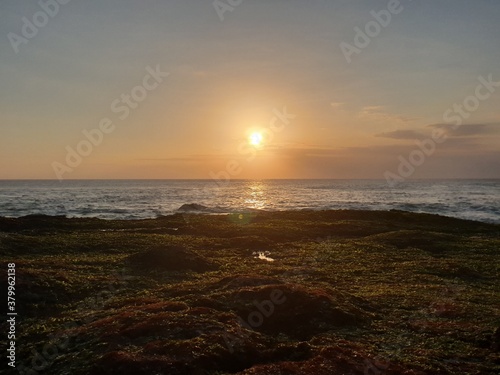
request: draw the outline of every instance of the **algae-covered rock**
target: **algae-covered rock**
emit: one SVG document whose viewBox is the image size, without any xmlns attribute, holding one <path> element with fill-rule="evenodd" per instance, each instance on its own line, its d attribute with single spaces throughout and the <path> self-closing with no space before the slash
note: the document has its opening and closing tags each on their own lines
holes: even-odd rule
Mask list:
<svg viewBox="0 0 500 375">
<path fill-rule="evenodd" d="M 201 256 L 196 253 L 181 246 L 165 246 L 146 250 L 146 251 L 134 254 L 128 257 L 128 262 L 133 268 L 163 271 L 180 271 L 191 270 L 197 272 L 204 272 L 216 270 L 218 268 L 215 263 Z"/>
<path fill-rule="evenodd" d="M 287 336 L 303 340 L 308 339 L 316 334 L 328 331 L 342 326 L 360 326 L 370 322 L 373 314 L 358 306 L 355 298 L 350 298 L 349 294 L 319 289 L 309 288 L 294 284 L 271 284 L 245 287 L 241 286 L 237 289 L 223 293 L 215 298 L 222 300 L 232 310 L 250 327 L 256 330 L 275 335 L 281 333 Z M 256 280 L 248 280 L 253 284 Z"/>
</svg>

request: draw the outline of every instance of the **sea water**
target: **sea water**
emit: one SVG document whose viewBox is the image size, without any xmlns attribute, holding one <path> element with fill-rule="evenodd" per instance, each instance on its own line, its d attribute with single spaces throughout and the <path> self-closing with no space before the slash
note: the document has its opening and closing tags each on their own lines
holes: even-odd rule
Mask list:
<svg viewBox="0 0 500 375">
<path fill-rule="evenodd" d="M 500 224 L 500 180 L 415 180 L 402 183 L 391 189 L 384 180 L 233 180 L 226 182 L 210 180 L 66 180 L 62 181 L 42 180 L 2 180 L 0 184 L 0 216 L 17 217 L 34 214 L 63 215 L 70 217 L 94 217 L 108 219 L 130 219 L 151 218 L 173 214 L 184 204 L 198 204 L 184 207 L 185 211 L 208 212 L 241 212 L 251 210 L 314 210 L 337 209 L 372 210 L 399 210 L 428 213 Z"/>
</svg>

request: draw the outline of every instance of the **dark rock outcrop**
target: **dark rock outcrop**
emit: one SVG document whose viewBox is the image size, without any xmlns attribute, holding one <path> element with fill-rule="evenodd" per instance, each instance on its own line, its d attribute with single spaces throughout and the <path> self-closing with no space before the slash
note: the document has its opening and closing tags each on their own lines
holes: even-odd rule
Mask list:
<svg viewBox="0 0 500 375">
<path fill-rule="evenodd" d="M 145 270 L 172 271 L 182 271 L 191 270 L 197 272 L 203 272 L 212 271 L 218 269 L 217 265 L 196 253 L 181 246 L 171 246 L 173 245 L 151 249 L 144 252 L 134 254 L 128 257 L 129 264 L 134 268 Z"/>
</svg>

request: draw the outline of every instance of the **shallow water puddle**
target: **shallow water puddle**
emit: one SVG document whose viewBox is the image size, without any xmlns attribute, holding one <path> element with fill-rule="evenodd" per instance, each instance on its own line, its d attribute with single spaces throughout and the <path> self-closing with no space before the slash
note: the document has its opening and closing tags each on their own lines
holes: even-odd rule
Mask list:
<svg viewBox="0 0 500 375">
<path fill-rule="evenodd" d="M 265 252 L 253 252 L 252 255 L 254 255 L 256 259 L 258 259 L 265 260 L 270 262 L 274 262 L 274 259 L 267 256 L 271 254 L 271 253 L 267 251 Z"/>
</svg>

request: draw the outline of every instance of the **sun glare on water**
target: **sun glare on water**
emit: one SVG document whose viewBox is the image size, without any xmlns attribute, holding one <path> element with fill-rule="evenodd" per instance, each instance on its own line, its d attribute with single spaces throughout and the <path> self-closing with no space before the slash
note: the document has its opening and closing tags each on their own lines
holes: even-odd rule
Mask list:
<svg viewBox="0 0 500 375">
<path fill-rule="evenodd" d="M 258 132 L 253 132 L 249 137 L 249 142 L 252 146 L 257 147 L 261 146 L 262 144 L 263 138 L 262 134 Z"/>
</svg>

